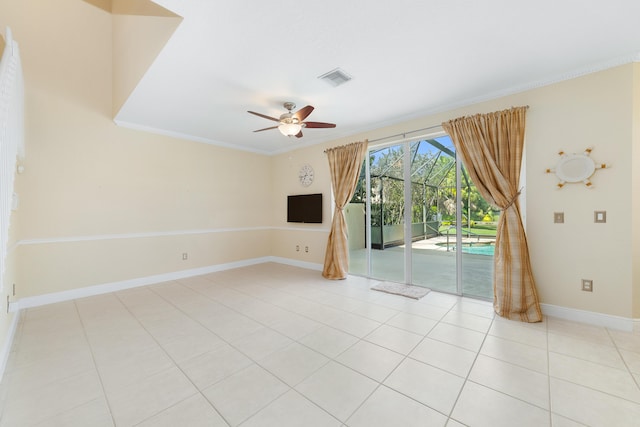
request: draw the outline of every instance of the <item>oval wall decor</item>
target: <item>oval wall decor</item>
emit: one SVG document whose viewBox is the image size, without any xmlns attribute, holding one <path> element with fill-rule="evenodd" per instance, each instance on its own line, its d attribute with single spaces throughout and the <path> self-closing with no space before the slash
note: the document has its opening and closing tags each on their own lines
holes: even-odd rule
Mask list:
<svg viewBox="0 0 640 427">
<path fill-rule="evenodd" d="M 559 181 L 556 188 L 561 188 L 567 183 L 578 183 L 582 182 L 586 187 L 590 188 L 594 187 L 589 178 L 599 169 L 610 168 L 611 166 L 604 163 L 597 163 L 589 156 L 593 148 L 588 148 L 582 153 L 574 153 L 568 154 L 563 151 L 557 153 L 561 156 L 557 163 L 555 168 L 550 168 L 546 169 L 545 173 L 555 173 Z"/>
</svg>

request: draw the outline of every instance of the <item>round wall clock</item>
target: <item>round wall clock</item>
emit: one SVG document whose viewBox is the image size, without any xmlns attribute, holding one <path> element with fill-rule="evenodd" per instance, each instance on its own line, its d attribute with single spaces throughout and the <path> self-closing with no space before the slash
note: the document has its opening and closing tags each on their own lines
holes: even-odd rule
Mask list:
<svg viewBox="0 0 640 427">
<path fill-rule="evenodd" d="M 308 164 L 304 164 L 301 168 L 298 174 L 298 176 L 300 184 L 306 187 L 310 185 L 313 181 L 314 177 L 314 173 L 313 168 Z"/>
</svg>

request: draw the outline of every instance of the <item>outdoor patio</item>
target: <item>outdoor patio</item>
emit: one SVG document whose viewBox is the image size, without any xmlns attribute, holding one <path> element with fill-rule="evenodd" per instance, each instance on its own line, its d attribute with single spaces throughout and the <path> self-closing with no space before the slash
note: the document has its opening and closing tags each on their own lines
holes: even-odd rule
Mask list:
<svg viewBox="0 0 640 427">
<path fill-rule="evenodd" d="M 455 236 L 449 236 L 449 251 L 447 251 L 447 239 L 445 235 L 413 242 L 412 249 L 412 270 L 413 284 L 427 287 L 441 292 L 456 293 Z M 465 253 L 463 248 L 462 263 L 462 278 L 463 294 L 467 296 L 489 299 L 493 298 L 492 280 L 493 272 L 493 256 L 477 254 Z M 372 249 L 371 254 L 371 277 L 396 282 L 404 283 L 404 256 L 405 246 L 401 245 L 380 250 Z M 349 270 L 351 274 L 367 276 L 366 262 L 366 249 L 356 249 L 350 251 Z M 463 239 L 463 243 L 484 243 L 493 242 L 493 239 L 478 239 L 474 237 Z"/>
</svg>

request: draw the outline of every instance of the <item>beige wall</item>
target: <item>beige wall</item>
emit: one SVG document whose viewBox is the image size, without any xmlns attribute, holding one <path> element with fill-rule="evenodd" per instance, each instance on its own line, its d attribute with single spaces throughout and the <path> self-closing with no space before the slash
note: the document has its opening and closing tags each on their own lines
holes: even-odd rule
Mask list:
<svg viewBox="0 0 640 427">
<path fill-rule="evenodd" d="M 542 301 L 551 304 L 627 317 L 631 317 L 631 203 L 631 139 L 632 87 L 633 65 L 628 65 L 553 85 L 529 92 L 527 102 L 532 106 L 527 137 L 527 225 L 533 265 Z M 554 165 L 558 157 L 555 153 L 560 149 L 570 152 L 581 152 L 590 145 L 594 148 L 592 156 L 596 161 L 611 164 L 612 168 L 596 172 L 593 178 L 594 188 L 588 189 L 579 184 L 572 184 L 560 190 L 552 188 L 556 181 L 553 176 L 540 173 L 546 168 Z M 594 279 L 594 293 L 580 291 L 581 278 Z M 593 218 L 595 210 L 607 210 L 607 224 L 595 224 Z M 565 212 L 565 225 L 553 224 L 553 212 Z"/>
<path fill-rule="evenodd" d="M 270 255 L 271 230 L 265 229 L 219 232 L 124 238 L 32 244 L 22 244 L 18 250 L 18 265 L 20 273 L 19 283 L 29 285 L 22 288 L 19 297 L 27 297 L 80 288 L 88 286 L 113 283 L 235 262 L 249 259 L 266 257 Z M 188 260 L 181 259 L 183 252 L 188 254 Z"/>
<path fill-rule="evenodd" d="M 631 252 L 632 260 L 633 312 L 633 318 L 640 319 L 640 64 L 634 64 L 633 87 L 632 91 L 633 95 L 633 102 L 632 119 L 633 125 L 631 166 L 632 170 L 632 186 L 631 195 L 632 207 L 630 228 L 631 232 L 632 248 Z"/>
<path fill-rule="evenodd" d="M 321 149 L 367 138 L 371 140 L 440 124 L 444 121 L 464 115 L 494 111 L 520 105 L 528 105 L 526 145 L 526 210 L 528 238 L 535 277 L 542 303 L 626 317 L 639 316 L 632 309 L 632 296 L 638 297 L 638 248 L 632 258 L 632 194 L 638 193 L 638 185 L 632 192 L 632 89 L 639 65 L 627 65 L 517 94 L 365 133 L 330 143 L 312 150 L 307 148 L 280 155 L 274 160 L 275 164 L 286 165 L 290 158 L 297 163 L 312 161 L 320 164 L 320 175 L 329 174 Z M 579 184 L 567 185 L 563 190 L 556 190 L 556 177 L 544 173 L 544 169 L 555 166 L 561 148 L 567 152 L 583 152 L 589 145 L 594 148 L 592 156 L 597 162 L 612 164 L 612 168 L 599 171 L 593 177 L 594 188 L 588 189 Z M 607 210 L 608 224 L 593 224 L 593 210 Z M 594 280 L 594 293 L 580 291 L 581 278 Z M 274 182 L 274 195 L 286 193 L 288 182 L 283 179 Z M 553 224 L 553 212 L 565 212 L 565 225 Z M 326 193 L 330 191 L 329 180 L 322 178 L 319 189 Z M 288 243 L 302 238 L 291 232 L 287 237 Z M 634 264 L 637 272 L 631 276 Z M 636 152 L 635 164 L 639 165 Z"/>
<path fill-rule="evenodd" d="M 323 263 L 331 217 L 331 211 L 333 204 L 331 196 L 331 186 L 328 166 L 321 146 L 313 146 L 272 157 L 272 181 L 273 189 L 271 194 L 273 210 L 272 224 L 278 228 L 273 241 L 273 256 L 289 258 L 294 260 L 319 264 Z M 310 194 L 314 193 L 323 193 L 323 224 L 295 224 L 286 222 L 287 208 L 287 196 L 295 194 Z M 314 181 L 309 187 L 303 187 L 298 181 L 298 171 L 305 164 L 309 164 L 314 170 Z M 308 253 L 303 250 L 306 246 L 310 247 Z M 296 246 L 300 247 L 301 251 L 296 251 Z"/>
<path fill-rule="evenodd" d="M 112 18 L 113 64 L 113 115 L 115 116 L 154 60 L 170 38 L 181 21 L 179 17 L 114 14 Z"/>
<path fill-rule="evenodd" d="M 20 197 L 20 209 L 15 213 L 17 240 L 15 281 L 19 298 L 268 256 L 271 252 L 271 183 L 270 179 L 271 161 L 270 157 L 116 127 L 112 119 L 112 15 L 80 0 L 64 0 L 54 5 L 45 0 L 26 0 L 0 4 L 0 28 L 10 25 L 21 47 L 26 87 L 26 120 L 27 154 L 24 173 L 17 176 L 16 187 Z M 188 260 L 182 260 L 183 252 L 188 253 Z"/>
</svg>

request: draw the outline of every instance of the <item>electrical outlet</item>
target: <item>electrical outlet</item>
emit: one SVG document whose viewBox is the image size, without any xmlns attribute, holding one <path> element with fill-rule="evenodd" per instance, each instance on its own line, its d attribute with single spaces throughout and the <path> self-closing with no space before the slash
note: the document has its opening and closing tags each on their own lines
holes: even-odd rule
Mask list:
<svg viewBox="0 0 640 427">
<path fill-rule="evenodd" d="M 305 252 L 308 253 L 309 251 L 309 247 L 307 246 L 305 246 Z"/>
<path fill-rule="evenodd" d="M 299 252 L 300 250 L 300 246 L 298 245 L 296 245 L 296 252 Z"/>
<path fill-rule="evenodd" d="M 188 258 L 188 252 L 187 254 L 186 252 L 182 254 L 182 260 L 187 260 Z"/>
<path fill-rule="evenodd" d="M 589 279 L 582 279 L 582 291 L 591 292 L 593 292 L 593 280 Z"/>
<path fill-rule="evenodd" d="M 554 212 L 554 223 L 564 223 L 564 212 Z"/>
<path fill-rule="evenodd" d="M 606 211 L 594 211 L 594 222 L 597 223 L 606 223 Z"/>
</svg>

